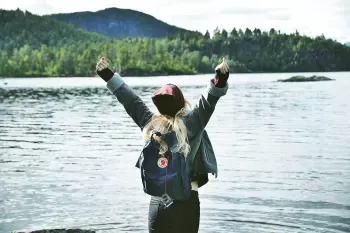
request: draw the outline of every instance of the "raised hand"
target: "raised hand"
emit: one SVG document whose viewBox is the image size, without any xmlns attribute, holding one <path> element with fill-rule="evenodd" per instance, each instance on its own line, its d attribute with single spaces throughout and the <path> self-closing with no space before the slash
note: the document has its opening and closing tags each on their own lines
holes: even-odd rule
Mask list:
<svg viewBox="0 0 350 233">
<path fill-rule="evenodd" d="M 107 68 L 108 68 L 109 64 L 108 63 L 104 58 L 103 56 L 98 63 L 97 62 L 96 69 L 97 71 L 101 71 Z"/>
<path fill-rule="evenodd" d="M 229 72 L 229 68 L 226 58 L 223 58 L 223 59 L 222 63 L 218 65 L 215 69 L 215 71 L 219 71 L 223 74 L 225 74 Z"/>
<path fill-rule="evenodd" d="M 108 81 L 114 76 L 114 72 L 109 68 L 109 65 L 107 61 L 106 61 L 103 56 L 97 64 L 96 67 L 96 72 L 103 80 L 107 82 Z"/>
<path fill-rule="evenodd" d="M 229 77 L 229 67 L 226 59 L 224 57 L 222 63 L 218 65 L 215 69 L 216 74 L 215 81 L 214 79 L 215 86 L 220 87 L 222 88 L 226 86 L 227 81 Z"/>
</svg>

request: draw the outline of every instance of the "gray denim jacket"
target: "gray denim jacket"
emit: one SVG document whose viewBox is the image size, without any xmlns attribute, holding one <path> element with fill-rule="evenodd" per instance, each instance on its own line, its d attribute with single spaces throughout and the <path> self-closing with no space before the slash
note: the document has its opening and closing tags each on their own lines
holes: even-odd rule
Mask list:
<svg viewBox="0 0 350 233">
<path fill-rule="evenodd" d="M 202 93 L 197 103 L 190 113 L 183 119 L 187 129 L 189 142 L 191 150 L 187 157 L 186 161 L 187 169 L 193 180 L 197 180 L 200 187 L 208 182 L 208 174 L 213 173 L 217 178 L 218 170 L 215 154 L 209 138 L 205 128 L 215 109 L 215 107 L 219 99 L 227 93 L 228 88 L 228 84 L 223 88 L 216 87 L 211 79 L 207 87 Z M 107 82 L 107 87 L 111 93 L 115 95 L 118 100 L 124 107 L 127 113 L 142 130 L 152 118 L 153 114 L 131 87 L 126 84 L 121 78 L 119 74 L 116 72 L 112 79 Z"/>
</svg>

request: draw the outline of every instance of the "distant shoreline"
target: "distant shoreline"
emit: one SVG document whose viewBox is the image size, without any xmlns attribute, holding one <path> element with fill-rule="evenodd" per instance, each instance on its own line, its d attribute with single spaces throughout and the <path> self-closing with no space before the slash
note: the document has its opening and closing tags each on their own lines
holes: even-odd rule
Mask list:
<svg viewBox="0 0 350 233">
<path fill-rule="evenodd" d="M 304 74 L 325 73 L 345 73 L 350 72 L 350 71 L 321 71 L 309 72 L 305 72 L 299 71 L 301 72 L 242 72 L 232 73 L 231 71 L 231 75 L 238 74 L 244 74 L 248 75 L 261 74 L 298 74 L 302 73 Z M 190 76 L 211 75 L 215 75 L 214 71 L 213 73 L 209 73 L 181 74 L 174 74 L 154 75 L 131 75 L 123 74 L 120 76 L 131 78 L 135 77 L 139 78 L 158 77 L 180 76 Z M 8 79 L 15 78 L 13 79 L 20 78 L 68 78 L 66 79 L 73 78 L 95 78 L 95 77 L 99 78 L 99 76 L 95 75 L 97 76 L 12 76 L 8 77 L 0 76 L 0 80 L 3 79 Z"/>
</svg>

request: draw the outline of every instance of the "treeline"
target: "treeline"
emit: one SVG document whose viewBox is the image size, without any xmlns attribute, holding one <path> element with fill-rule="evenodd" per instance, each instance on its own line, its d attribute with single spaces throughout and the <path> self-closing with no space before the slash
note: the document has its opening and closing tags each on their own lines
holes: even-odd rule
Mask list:
<svg viewBox="0 0 350 233">
<path fill-rule="evenodd" d="M 10 77 L 27 76 L 94 76 L 95 65 L 100 56 L 105 56 L 115 70 L 127 76 L 211 73 L 223 56 L 227 56 L 230 64 L 231 72 L 312 72 L 335 71 L 350 71 L 350 48 L 323 36 L 312 38 L 301 35 L 297 32 L 292 34 L 285 34 L 272 29 L 268 33 L 257 29 L 234 30 L 230 31 L 216 29 L 211 37 L 208 31 L 204 35 L 189 32 L 179 33 L 175 36 L 159 39 L 124 38 L 120 40 L 108 38 L 92 33 L 86 32 L 73 26 L 44 17 L 36 16 L 27 12 L 11 11 L 10 14 L 17 14 L 15 20 L 7 18 L 10 11 L 5 11 L 0 11 L 0 32 L 1 36 L 0 41 L 0 76 Z M 17 20 L 22 17 L 22 21 Z"/>
<path fill-rule="evenodd" d="M 91 42 L 104 42 L 105 37 L 96 33 L 88 32 L 66 23 L 55 20 L 47 16 L 41 16 L 35 15 L 27 11 L 16 10 L 15 11 L 0 10 L 0 51 L 6 51 L 12 55 L 14 49 L 19 49 L 25 45 L 29 45 L 33 49 L 39 49 L 44 44 L 50 47 L 62 47 L 71 44 L 76 44 L 82 41 Z"/>
</svg>

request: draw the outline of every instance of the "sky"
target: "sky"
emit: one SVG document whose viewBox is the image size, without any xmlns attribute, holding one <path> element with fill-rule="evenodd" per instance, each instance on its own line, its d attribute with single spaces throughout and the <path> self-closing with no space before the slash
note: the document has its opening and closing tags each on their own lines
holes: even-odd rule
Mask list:
<svg viewBox="0 0 350 233">
<path fill-rule="evenodd" d="M 0 0 L 0 8 L 5 9 L 14 9 L 19 8 L 39 15 L 55 13 L 62 13 L 84 11 L 96 11 L 111 7 L 137 10 L 149 14 L 166 23 L 191 30 L 196 30 L 204 33 L 207 29 L 211 34 L 216 27 L 220 29 L 225 29 L 229 32 L 235 27 L 244 30 L 248 27 L 252 29 L 257 28 L 268 31 L 271 27 L 286 33 L 294 32 L 297 30 L 302 34 L 314 37 L 323 34 L 328 38 L 334 39 L 342 43 L 350 42 L 350 0 L 235 0 L 129 0 L 125 1 L 111 0 L 100 0 L 100 1 L 88 0 Z"/>
</svg>

